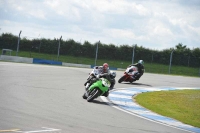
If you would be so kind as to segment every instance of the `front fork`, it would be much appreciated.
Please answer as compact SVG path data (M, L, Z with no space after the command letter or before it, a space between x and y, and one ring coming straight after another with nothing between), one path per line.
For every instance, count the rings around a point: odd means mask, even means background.
M89 88L90 87L90 83L87 83L85 87L86 92Z

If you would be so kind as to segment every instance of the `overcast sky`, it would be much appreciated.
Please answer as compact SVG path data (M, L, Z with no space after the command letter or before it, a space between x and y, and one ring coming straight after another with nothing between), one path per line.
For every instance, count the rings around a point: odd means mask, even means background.
M5 33L11 33L17 36L19 35L20 30L22 30L21 37L34 38L43 38L50 39L63 37L61 38L64 40L72 39L78 42L84 43L84 41L88 41L92 44L99 41L104 44L108 44L121 45L125 44L130 45L136 44L143 47L156 50L161 50L173 47L179 43L181 43L191 49L200 47L200 0L0 0L0 34Z

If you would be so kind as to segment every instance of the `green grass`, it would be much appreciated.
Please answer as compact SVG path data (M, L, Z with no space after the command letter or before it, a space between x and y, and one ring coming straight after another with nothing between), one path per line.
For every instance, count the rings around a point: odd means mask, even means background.
M59 61L69 63L83 64L94 65L95 63L95 57L93 58L80 57L61 55L58 57L57 58L57 54L46 54L35 52L18 51L18 56L25 57L33 58L37 58L49 60ZM180 66L173 66L173 64L172 63L170 74L173 75L178 75L189 76L200 77L200 68L196 68ZM150 73L165 74L169 74L169 65L166 65L154 63L148 63L148 61L145 61L145 71ZM122 68L124 69L129 65L133 62L132 61L114 60L116 59L111 60L105 59L97 59L96 65L101 65L105 62L107 62L108 63L110 67ZM16 56L16 51L12 51L12 56Z
M173 91L162 91L150 92L142 93L136 96L135 99L137 103L146 108L164 116L170 117L180 121L186 124L188 124L200 128L200 90L175 90Z

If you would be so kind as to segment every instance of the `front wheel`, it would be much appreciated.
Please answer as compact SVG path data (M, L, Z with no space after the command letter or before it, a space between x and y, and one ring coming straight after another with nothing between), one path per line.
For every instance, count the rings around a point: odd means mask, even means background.
M118 81L118 83L120 83L125 80L126 76L125 75L121 77Z
M88 97L87 100L89 102L90 102L99 96L101 93L99 89L96 88L94 89L90 92Z
M87 99L86 93L84 93L82 97L84 98L82 99Z

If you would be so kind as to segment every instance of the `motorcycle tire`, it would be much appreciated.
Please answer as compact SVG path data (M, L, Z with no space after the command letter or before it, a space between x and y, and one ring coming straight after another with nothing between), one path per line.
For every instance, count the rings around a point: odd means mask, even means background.
M126 76L125 75L121 77L118 81L118 83L120 83L125 80Z
M82 97L84 98L82 99L87 99L86 93L84 93Z
M96 98L101 94L100 90L96 88L94 88L89 94L88 98L87 96L87 101L90 102L94 100Z

